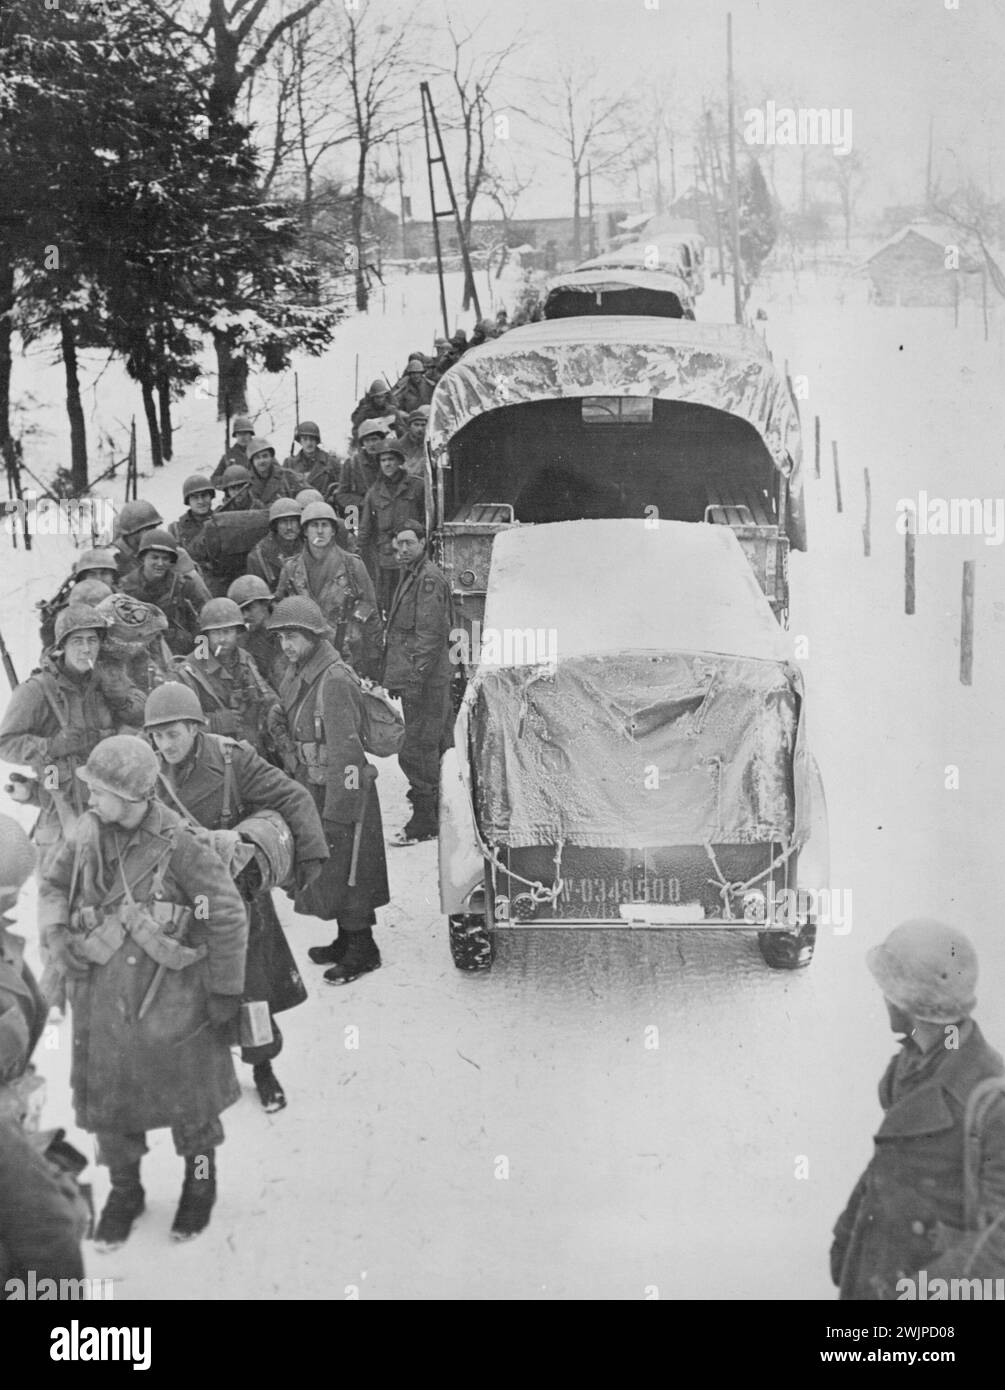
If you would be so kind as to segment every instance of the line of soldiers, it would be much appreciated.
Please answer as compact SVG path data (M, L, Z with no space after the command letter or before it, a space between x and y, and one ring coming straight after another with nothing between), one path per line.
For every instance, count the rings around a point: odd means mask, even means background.
M33 769L10 788L41 808L34 837L43 854L39 917L47 999L68 1002L74 1017L73 1093L78 1124L97 1136L99 1161L109 1166L112 1186L95 1234L99 1249L113 1249L126 1239L145 1202L139 1171L148 1129L169 1126L186 1172L171 1234L186 1240L206 1228L216 1196L215 1151L224 1138L219 1114L239 1096L230 1054L242 1005L262 1004L267 1022L241 1045L263 1107L275 1111L287 1101L272 1066L283 1041L275 1016L307 997L271 900L271 888L284 883L297 911L336 923L335 938L308 951L329 984L348 984L382 964L372 928L389 895L376 770L366 757L361 676L383 677L402 695L407 727L399 758L411 782L412 816L401 842L435 836L439 755L449 736L450 587L426 557L424 524L413 518L392 538L403 575L384 628L368 573L360 558L337 544L339 519L328 504L314 501L297 516L288 505L274 520L300 532L303 544L281 566L275 591L256 573L238 575L226 597L207 598L195 613L196 564L179 576L181 545L144 510L120 533L136 560L121 580L117 551L94 551L78 559L67 605L57 612L40 666L14 693L0 727L0 758ZM278 811L292 845L285 870L268 824L255 836L251 822ZM239 826L236 846L204 839Z
M307 953L331 985L346 985L382 965L373 927L389 893L376 769L366 757L366 683L383 680L402 700L406 728L398 759L410 782L411 817L396 841L407 845L436 835L439 759L451 736L449 640L453 616L448 582L426 556L426 428L435 370L416 356L389 400L371 392L345 461L322 449L318 425L301 421L295 451L283 464L246 417L234 421L234 441L212 475L194 474L183 482L184 513L170 526L146 500L123 506L110 544L83 552L43 616L41 665L14 692L0 727L0 758L32 771L12 774L8 791L40 808L33 836L40 855L40 938L45 966L41 996L73 1011L73 1096L78 1125L93 1133L112 1182L94 1237L102 1250L122 1244L145 1205L140 1166L150 1128L169 1127L186 1170L171 1235L188 1240L207 1225L216 1195L215 1153L224 1136L219 1116L239 1095L230 1048L239 1044L264 1109L280 1110L287 1100L272 1065L283 1044L276 1016L307 997L271 897L282 886L298 912L335 923L335 936Z

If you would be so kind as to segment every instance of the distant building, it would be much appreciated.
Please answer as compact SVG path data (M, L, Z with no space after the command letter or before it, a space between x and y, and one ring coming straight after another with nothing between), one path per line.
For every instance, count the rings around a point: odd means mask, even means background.
M555 262L569 262L573 257L574 222L571 216L536 218L514 218L508 224L508 233L504 234L504 224L500 218L474 219L472 223L472 249L488 250L506 241L510 247L528 245L549 259L553 269ZM607 247L621 230L617 224L630 215L625 205L605 205L594 206L594 254ZM415 220L405 224L409 257L428 257L434 255L432 224L427 220ZM440 223L440 237L444 255L457 254L458 248L456 230L451 219L444 218ZM580 259L587 259L591 255L589 213L584 204L580 221Z
M882 306L930 307L949 306L965 298L981 299L986 263L983 254L964 245L960 232L952 227L923 223L913 223L903 227L878 248L858 269L866 274L870 282L873 302ZM991 274L993 280L998 267L992 267Z

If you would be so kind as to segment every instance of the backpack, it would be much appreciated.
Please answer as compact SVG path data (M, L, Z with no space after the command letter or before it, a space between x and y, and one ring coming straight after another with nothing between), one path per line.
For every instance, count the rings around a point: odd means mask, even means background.
M347 670L360 692L363 718L360 736L364 751L378 757L388 757L396 755L402 746L405 734L405 725L399 704L381 687L367 687L351 666L346 666ZM315 715L317 743L323 743L323 733L316 728L321 724L320 715ZM320 700L324 682L323 678L317 694Z
M365 750L377 757L389 757L398 754L404 740L405 726L400 705L380 686L365 687L353 671L362 696L363 719L362 742Z

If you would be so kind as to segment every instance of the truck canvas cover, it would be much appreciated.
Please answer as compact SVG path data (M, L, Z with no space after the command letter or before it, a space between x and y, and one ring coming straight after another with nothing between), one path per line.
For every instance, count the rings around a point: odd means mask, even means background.
M668 521L651 531L640 520L570 522L514 529L497 537L485 617L485 634L548 628L555 659L532 666L500 659L479 665L458 724L458 748L467 754L476 821L483 841L513 848L547 845L610 847L800 842L806 758L802 732L802 686L799 672L787 661L788 639L779 628L730 529Z
M631 268L616 268L572 271L556 276L549 280L545 288L545 298L562 291L576 292L593 297L598 293L603 294L632 289L644 290L656 294L674 294L682 306L692 307L692 293L685 280L675 274Z
M448 466L449 442L469 421L489 411L526 402L585 396L645 396L705 405L746 420L762 438L777 471L788 479L790 512L789 533L792 547L805 550L801 438L798 412L784 376L775 367L760 336L741 326L701 324L681 319L611 316L562 319L525 325L468 352L437 384L432 400L427 442L432 460L439 466Z

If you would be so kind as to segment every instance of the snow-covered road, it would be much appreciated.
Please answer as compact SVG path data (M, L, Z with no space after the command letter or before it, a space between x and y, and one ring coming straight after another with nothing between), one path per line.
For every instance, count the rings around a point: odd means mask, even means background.
M852 930L823 931L812 968L791 976L766 969L752 937L675 933L504 934L492 974L468 978L453 970L438 909L434 845L388 850L393 903L379 915L384 969L340 991L326 987L305 952L324 932L279 903L312 997L282 1021L287 1047L277 1067L291 1102L282 1114L264 1116L243 1067L244 1099L224 1116L228 1139L220 1155L221 1197L208 1233L187 1247L166 1240L182 1174L166 1131L153 1136L145 1170L149 1210L119 1253L88 1257L88 1273L113 1279L116 1298L827 1298L829 1229L868 1154L878 1114L874 1087L892 1047L881 999L864 966L864 952L904 915L942 913L972 933L983 959L978 1017L992 1043L1005 1044L1005 946L998 918L1004 883L998 835L1003 763L997 716L1005 668L1005 578L1001 548L974 537L918 538L918 615L905 618L896 499L917 494L989 497L1002 494L1001 339L933 312L871 309L805 277L790 309L788 281L766 296L770 346L810 383L804 404L810 552L792 559L792 633L805 637L810 741L824 774L831 816L833 886L851 893ZM361 384L431 338L436 300L432 278L407 277L387 289L388 312L345 327L327 359L300 364L301 407L340 444L358 351ZM35 658L34 622L25 600L48 593L68 567L69 542L53 539L32 556L8 556L2 627L21 671ZM193 397L179 408L178 458L140 491L176 515L181 478L221 452L209 401ZM975 685L957 681L960 559L978 559ZM48 1123L69 1119L67 1023L48 1034L36 1060L49 1079ZM14 384L53 404L38 425L60 439L58 376L39 367ZM382 764L379 789L389 831L405 820L404 782L394 763ZM292 389L266 377L275 439L285 441L292 423ZM862 555L862 467L871 468L874 554ZM829 439L839 439L846 512L835 515ZM824 419L824 477L812 479L812 414ZM109 372L100 389L109 417L132 409ZM717 317L714 287L698 317Z

